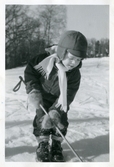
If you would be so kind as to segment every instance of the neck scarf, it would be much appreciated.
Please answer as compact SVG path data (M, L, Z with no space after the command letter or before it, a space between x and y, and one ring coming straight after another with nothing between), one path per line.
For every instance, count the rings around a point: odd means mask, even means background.
M59 87L60 89L60 95L58 99L58 103L56 105L57 107L61 106L61 109L65 111L66 113L67 109L67 80L66 73L67 69L61 64L59 58L58 58L56 53L55 53L50 56L46 58L37 65L33 67L37 70L37 71L41 73L41 75L45 77L48 81L49 77L49 75L51 72L53 68L55 62L56 67L57 65L58 71Z

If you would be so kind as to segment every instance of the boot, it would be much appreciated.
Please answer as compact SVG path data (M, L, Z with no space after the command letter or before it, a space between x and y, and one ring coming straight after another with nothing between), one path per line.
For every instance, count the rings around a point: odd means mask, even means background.
M37 160L41 162L50 162L49 151L49 143L47 141L43 141L41 142L40 142L36 151Z
M62 153L62 149L63 150L61 146L61 142L56 140L52 140L52 145L50 151L51 158L51 162L64 162L64 157Z

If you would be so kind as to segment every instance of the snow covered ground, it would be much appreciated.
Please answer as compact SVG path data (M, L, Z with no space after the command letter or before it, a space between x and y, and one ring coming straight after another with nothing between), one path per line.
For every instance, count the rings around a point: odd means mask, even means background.
M87 59L83 61L83 67L81 68L81 72L82 76L80 88L72 104L68 115L69 119L69 125L68 132L66 136L67 139L78 154L84 161L89 162L109 162L109 100L108 102L109 96L109 58L93 58L91 59ZM35 151L37 144L36 140L32 133L32 123L35 113L31 113L26 110L26 101L27 97L24 84L23 83L19 91L13 92L12 90L19 80L18 76L23 76L23 72L26 67L20 67L22 68L17 68L9 70L6 70L6 87L5 122L5 152L6 162L35 162ZM71 151L65 142L63 141L64 155L67 162L78 162L78 160Z

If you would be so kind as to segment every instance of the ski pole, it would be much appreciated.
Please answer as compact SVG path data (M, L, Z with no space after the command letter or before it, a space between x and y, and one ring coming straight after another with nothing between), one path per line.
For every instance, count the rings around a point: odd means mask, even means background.
M22 81L25 85L25 82L22 77L23 76L19 76L20 81L19 81L15 87L13 89L14 92L16 92L20 89L21 85L21 83Z
M72 147L70 144L61 132L59 128L57 126L52 120L47 112L41 104L40 105L41 109L43 110L45 114L49 116L50 119L53 123L55 127L61 136L66 142L69 147L76 157L77 158L78 156L79 161L82 162L84 161L80 158L80 157Z

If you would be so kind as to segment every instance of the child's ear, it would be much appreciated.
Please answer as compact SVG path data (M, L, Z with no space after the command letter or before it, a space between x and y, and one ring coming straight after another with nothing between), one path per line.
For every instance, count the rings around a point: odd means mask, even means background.
M51 53L51 49L49 48L45 48L45 51L49 53L50 55Z

